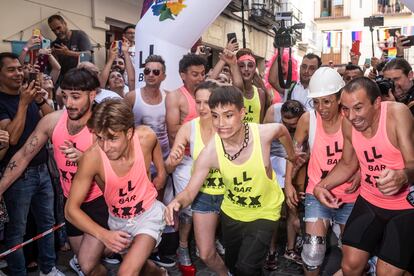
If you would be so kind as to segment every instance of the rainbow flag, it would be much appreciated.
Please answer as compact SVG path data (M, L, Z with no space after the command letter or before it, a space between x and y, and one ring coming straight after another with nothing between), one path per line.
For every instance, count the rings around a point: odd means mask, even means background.
M394 47L390 48L388 48L388 58L396 58L397 53L397 49Z
M332 44L332 40L331 36L332 38L332 34L333 33L329 32L328 31L326 39L327 41L327 47L329 48L333 46L331 46Z
M352 31L352 42L357 41L357 40L361 42L362 40L362 31Z
M335 31L331 32L327 32L326 35L326 47L329 48L339 48L341 43L341 32Z

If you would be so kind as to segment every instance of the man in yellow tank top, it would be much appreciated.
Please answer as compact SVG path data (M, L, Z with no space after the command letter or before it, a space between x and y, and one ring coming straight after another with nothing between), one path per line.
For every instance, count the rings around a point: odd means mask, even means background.
M216 135L209 142L197 158L192 176L186 189L175 198L167 207L165 216L168 225L174 223L173 216L176 211L189 205L197 195L210 169L218 169L222 172L223 181L226 185L224 197L221 209L223 213L221 218L223 234L223 240L226 250L225 263L233 275L260 275L273 231L277 225L277 221L280 217L280 211L284 196L278 184L270 162L270 148L272 140L279 139L285 148L288 155L287 160L302 161L295 154L290 136L285 126L278 124L272 124L260 125L243 123L245 112L242 93L237 88L229 86L215 89L209 99L209 105L212 113L213 125L216 130Z

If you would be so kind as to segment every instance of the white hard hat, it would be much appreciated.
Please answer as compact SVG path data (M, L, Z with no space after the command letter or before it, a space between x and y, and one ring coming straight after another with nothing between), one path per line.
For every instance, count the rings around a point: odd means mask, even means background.
M335 70L329 67L321 67L315 71L315 72L312 76L309 83L309 90L308 97L311 98L321 97L331 95L337 93L345 84L345 83L340 74Z

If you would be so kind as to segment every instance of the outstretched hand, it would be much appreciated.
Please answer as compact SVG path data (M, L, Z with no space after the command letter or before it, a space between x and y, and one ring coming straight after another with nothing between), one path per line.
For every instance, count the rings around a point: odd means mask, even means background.
M165 211L165 218L166 224L170 226L174 226L174 214L180 210L181 206L181 204L177 201L175 199L166 206Z

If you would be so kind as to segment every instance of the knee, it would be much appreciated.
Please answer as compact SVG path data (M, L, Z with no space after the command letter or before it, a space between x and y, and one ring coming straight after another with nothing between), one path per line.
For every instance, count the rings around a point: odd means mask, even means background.
M303 247L301 255L306 270L310 271L318 269L323 262L325 254L326 248L326 238L322 236L316 236L305 234Z
M211 262L213 259L216 253L216 251L214 250L199 250L199 256L202 261L207 264Z
M355 258L348 256L343 255L342 261L341 264L341 268L344 274L346 275L354 273L359 270L360 270L361 264L360 266L360 261Z
M80 256L78 256L78 262L82 272L85 274L83 275L93 275L94 270L96 269L99 264L99 262L94 262L87 258L83 258Z

